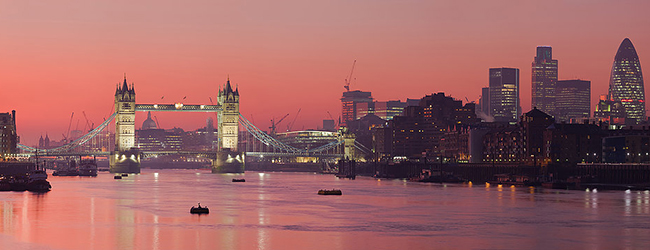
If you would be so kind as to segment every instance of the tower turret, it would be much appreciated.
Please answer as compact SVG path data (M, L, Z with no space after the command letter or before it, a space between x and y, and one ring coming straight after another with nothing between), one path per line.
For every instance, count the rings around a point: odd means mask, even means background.
M135 92L133 83L130 88L125 77L121 86L117 86L115 94L115 112L117 113L115 119L115 148L111 155L110 162L110 171L114 173L140 173L140 158L139 153L135 145Z

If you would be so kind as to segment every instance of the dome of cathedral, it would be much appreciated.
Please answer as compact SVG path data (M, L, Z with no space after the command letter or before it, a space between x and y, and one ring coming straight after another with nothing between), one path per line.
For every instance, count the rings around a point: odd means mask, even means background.
M155 129L157 129L157 125L155 121L151 118L151 114L152 113L148 112L147 119L143 122L142 126L142 130Z

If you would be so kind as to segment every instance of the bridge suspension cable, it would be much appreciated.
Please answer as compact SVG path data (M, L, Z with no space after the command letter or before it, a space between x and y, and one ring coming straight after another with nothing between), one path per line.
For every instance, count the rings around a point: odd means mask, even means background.
M53 153L66 152L71 150L85 143L93 138L106 128L115 117L117 113L113 113L110 117L97 127L86 134L62 146L50 149L39 149L21 144L18 144L17 147L23 150L30 152L47 153L51 152Z
M318 147L308 150L296 148L292 146L286 144L269 135L265 132L259 129L253 124L249 121L240 113L240 122L247 130L254 137L258 140L266 145L288 153L301 154L311 154L323 152L329 150L338 146L342 144L343 140L340 139Z

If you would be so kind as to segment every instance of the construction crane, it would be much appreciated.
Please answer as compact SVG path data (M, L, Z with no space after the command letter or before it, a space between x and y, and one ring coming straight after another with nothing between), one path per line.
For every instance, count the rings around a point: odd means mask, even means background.
M88 132L89 131L92 131L94 128L94 123L90 122L85 113L85 111L82 111L82 113L86 121L86 126L90 127L89 128Z
M72 121L73 121L74 113L75 112L72 112L68 127L67 132L66 134L63 134L63 140L67 142L68 140L69 135Z
M334 127L335 129L338 125L338 121L337 123L335 119L334 119L329 111L327 111L327 112L329 116L329 118L335 122Z
M276 126L286 118L286 117L290 115L288 113L282 117L282 118L277 121L276 123L275 118L271 119L271 126L269 127L271 136L272 135L275 135L276 131Z
M297 118L301 111L301 109L300 107L294 119L291 123L287 125L287 132L291 131L293 126L295 123Z
M345 87L346 91L350 91L350 85L356 62L356 60L354 60L351 71L348 77L348 78L345 79L345 84L344 89Z
M155 122L156 120L156 125L158 129L162 129L161 128L158 121L157 116L154 116Z

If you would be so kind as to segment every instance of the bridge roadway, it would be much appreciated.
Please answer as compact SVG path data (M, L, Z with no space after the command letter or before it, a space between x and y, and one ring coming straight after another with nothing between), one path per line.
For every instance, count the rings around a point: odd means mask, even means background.
M336 154L314 153L294 153L272 152L245 152L246 156L253 157L314 157L335 158L339 158L343 157L343 154ZM216 151L177 151L172 150L168 151L143 151L140 153L146 157L153 155L202 155L210 157L216 157ZM109 156L111 152L105 151L98 151L96 152L41 152L37 155L42 156ZM36 155L32 153L29 153L25 155Z
M174 104L136 104L135 111L173 111L194 112L214 112L221 111L222 109L221 105L188 105L180 103Z

